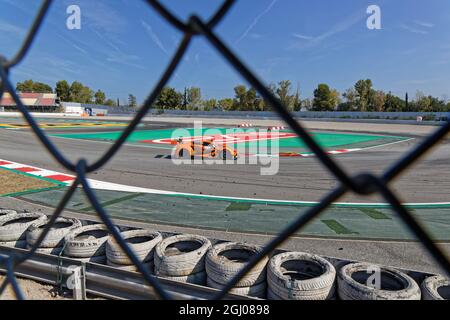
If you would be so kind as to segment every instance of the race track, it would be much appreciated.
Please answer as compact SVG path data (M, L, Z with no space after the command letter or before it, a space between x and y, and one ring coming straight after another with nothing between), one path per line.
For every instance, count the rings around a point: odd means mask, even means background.
M261 165L251 164L209 165L202 164L188 165L176 165L161 155L171 155L171 146L163 145L127 143L101 170L90 175L91 179L138 187L201 195L298 201L318 201L337 185L335 178L313 157L281 157L278 174L271 176L260 176ZM223 239L264 243L306 209L288 206L278 207L258 205L240 207L229 203L221 204L192 199L188 203L178 199L136 194L130 196L98 191L99 195L113 217L171 226L171 230L179 230L207 234L212 232ZM365 260L408 268L437 271L436 267L411 236L403 229L400 220L387 209L367 210L357 209L358 213L342 208L334 211L306 229L306 233L297 234L286 246L292 249L303 250L350 259ZM331 156L351 174L366 172L380 173L426 137L425 129L420 126L394 126L390 129L389 125L371 126L346 124L347 131L338 125L327 130L316 128L314 132L344 134L355 132L362 134L398 135L409 139L391 144L376 146L354 152ZM450 202L450 172L448 168L450 149L449 141L445 140L442 144L391 185L400 194L403 202L412 203ZM54 171L70 174L53 159L29 129L0 129L0 158ZM118 127L93 125L75 128L46 128L46 133L52 135L51 139L67 158L73 160L84 158L90 163L99 158L111 145L111 141L69 139L53 136L62 134L111 132L121 130L126 122L114 120ZM437 240L446 243L450 241L447 230L450 224L447 209L416 211L430 223ZM14 206L23 206L23 201L53 207L63 194L63 190L48 192L53 197L44 197L38 193L21 197L19 201L2 199L2 205L9 201ZM152 119L144 122L138 131L191 127L193 123ZM363 197L348 193L340 202L365 203L385 202L379 196ZM71 212L92 213L80 194L69 206ZM15 122L19 119L2 119L2 123ZM121 207L115 204L126 198ZM210 127L221 126L214 122Z

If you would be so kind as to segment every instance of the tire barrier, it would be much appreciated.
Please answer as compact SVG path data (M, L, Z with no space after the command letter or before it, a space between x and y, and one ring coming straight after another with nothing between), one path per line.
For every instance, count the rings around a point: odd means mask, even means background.
M16 214L8 214L0 217L0 242L15 242L19 240L26 240L26 232L29 226L36 222L41 221L46 221L47 217L41 213L18 213Z
M27 245L27 244L26 240L16 240L18 241L14 241L0 242L0 246L10 247L15 248L26 249Z
M387 267L373 265L366 263L351 263L342 267L338 273L338 295L341 300L421 300L421 292L418 284L408 275L396 269ZM374 279L376 283L367 284Z
M144 263L145 267L153 272L154 266L154 249L156 245L162 241L162 236L159 232L141 229L142 230L133 230L122 232L121 235L137 256L140 261ZM106 243L106 254L108 265L117 267L124 270L136 271L137 268L124 252L117 242L111 236Z
M64 255L73 258L90 258L96 256L105 256L106 252L106 245L109 235L109 231L106 225L99 224L95 224L74 229L70 233L66 235L65 240Z
M156 245L154 257L155 273L158 276L164 277L183 282L193 283L201 285L205 284L203 275L205 268L205 255L211 246L211 242L206 238L201 236L184 234L185 235L177 235L166 238Z
M11 214L16 214L19 213L15 210L0 209L0 217Z
M205 265L207 276L207 281L211 287L218 289L225 287L229 280L233 278L245 265L251 257L257 254L261 251L260 247L248 244L244 244L232 242L225 242L216 245L209 250L206 257ZM238 281L234 287L230 292L236 293L241 292L250 292L257 297L265 298L266 266L268 259L266 256L244 277ZM262 289L263 285L264 282L264 289Z
M422 300L450 300L450 279L439 275L437 275L428 277L423 281L421 285L422 295Z
M319 256L312 254L300 252L286 252L273 256L269 261L267 269L268 295L268 299L283 300L325 300L334 298L335 294L335 285L336 271L333 265L325 259Z
M405 273L393 268L362 263L350 263L339 269L336 277L336 270L327 259L314 254L287 251L262 260L229 291L234 294L277 300L322 300L334 298L344 300L420 300L450 300L450 279L440 275L428 275L419 285ZM122 236L141 261L146 269L159 276L176 281L203 285L220 290L245 264L253 255L259 253L261 248L253 245L230 242L223 242L211 247L211 241L198 235L175 235L163 239L161 232L143 229L120 232ZM58 217L36 253L60 255L64 249L64 255L79 261L100 264L131 272L137 272L137 267L131 263L118 245L110 236L107 227L101 224L90 224L83 227L81 220ZM18 238L16 240L0 241L0 245L30 250L49 221L48 217L40 213L18 213L14 210L1 210L6 213L0 217L0 239ZM379 288L374 287L371 276L377 271L379 275Z
M60 217L62 218L57 218L55 222L51 227L49 231L44 239L40 245L40 248L55 248L60 247L61 249L64 245L64 240L65 236L73 230L82 226L81 221L77 219L67 218ZM28 229L26 234L26 238L27 244L31 247L35 245L39 238L42 232L47 225L49 221L39 221L32 224Z

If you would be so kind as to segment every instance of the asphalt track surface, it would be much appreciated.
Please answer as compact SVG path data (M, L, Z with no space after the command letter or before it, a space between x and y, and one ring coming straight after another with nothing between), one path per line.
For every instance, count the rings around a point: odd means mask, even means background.
M222 165L224 164L208 165L201 164L175 165L169 159L155 158L159 155L170 155L171 151L167 145L159 147L154 145L136 146L127 144L99 171L90 175L93 179L140 187L190 193L254 198L315 201L319 200L338 184L335 179L315 158L280 158L279 173L273 176L260 176L261 165L237 164ZM404 202L422 203L450 201L450 173L448 169L450 145L448 139L394 183L393 188L401 195ZM0 158L34 166L68 173L53 160L29 130L8 130L2 129L0 137ZM410 136L413 140L336 156L336 160L352 175L367 171L378 173L383 171L424 138L411 132ZM52 140L69 159L85 158L91 163L111 146L111 142L66 139L53 137ZM340 200L346 202L382 202L382 198L375 196L363 198L357 195L349 194ZM121 130L121 128L90 128L76 130L46 130L49 133L88 132ZM181 127L179 123L150 122L140 129L156 129Z
M320 199L337 185L333 176L314 158L280 158L280 170L276 176L261 176L259 165L188 165L176 166L170 160L155 158L159 154L170 154L170 150L158 149L152 147L125 145L119 152L104 168L90 175L93 179L141 187L191 193L256 198L315 201ZM411 242L399 242L315 239L294 238L284 245L287 249L308 251L331 256L361 260L407 268L438 272L439 268L422 249L419 243ZM450 170L448 170L450 145L448 139L391 185L400 194L404 202L443 202L450 201ZM400 126L401 135L410 137L415 139L399 143L337 156L335 158L349 173L356 174L365 171L380 173L401 157L423 139L428 129L417 126L417 132L408 128ZM43 148L41 144L29 130L10 130L0 129L0 158L38 167L65 172ZM63 139L59 138L51 139L69 159L86 158L90 163L98 158L111 144L107 142ZM204 230L200 233L197 229L193 232L230 240L245 241L263 244L271 237ZM144 129L174 128L193 125L155 120L144 122ZM356 195L350 194L339 201L346 202L383 202L376 196L362 198ZM369 126L361 125L356 129L352 129L352 124L345 124L349 131L368 132ZM14 206L25 204L12 199L1 199L1 204L9 203ZM118 129L90 128L75 131L86 132L106 131ZM388 125L379 127L378 133L393 134ZM48 133L67 133L73 130L48 129ZM177 229L182 232L188 232L190 228L168 227L171 231Z

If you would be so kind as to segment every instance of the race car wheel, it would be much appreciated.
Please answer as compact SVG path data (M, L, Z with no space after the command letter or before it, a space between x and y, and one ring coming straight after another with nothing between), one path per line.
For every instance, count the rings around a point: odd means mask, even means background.
M187 159L191 158L191 159L193 158L190 153L189 150L185 149L181 149L178 153L178 158L183 159Z
M230 151L229 151L225 149L221 152L221 156L222 160L227 160L234 159L234 158Z

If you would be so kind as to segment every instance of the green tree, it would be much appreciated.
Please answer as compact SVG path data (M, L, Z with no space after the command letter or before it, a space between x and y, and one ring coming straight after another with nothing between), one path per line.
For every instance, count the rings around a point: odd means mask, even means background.
M16 85L16 91L24 93L28 93L33 92L33 86L34 82L31 80L26 80L23 82L18 82Z
M296 111L300 111L302 107L302 102L300 96L300 92L299 88L297 88L296 93L293 98L293 110Z
M104 92L100 90L98 90L95 94L94 96L95 100L95 104L102 105L104 105L106 100L106 96Z
M229 98L227 98L219 100L217 104L218 108L224 111L229 111L233 109L234 103L233 99Z
M66 101L67 103L70 99L70 87L67 81L65 80L61 80L56 83L55 91L60 99L62 101Z
M357 94L356 96L357 98L357 103L358 111L369 111L369 108L372 96L373 91L372 90L372 82L369 78L365 80L361 80L357 81L354 87Z
M334 109L334 105L335 101L333 101L333 97L330 89L328 85L326 84L319 84L317 88L317 89L314 90L313 111L333 111Z
M116 102L115 101L111 99L107 99L105 102L106 107L107 106L112 106L110 107L116 106Z
M385 107L385 111L388 112L401 112L404 106L404 101L390 92L387 95L386 93Z
M187 89L187 109L190 110L199 110L202 104L201 89L197 87L191 87Z
M160 109L175 109L179 108L182 104L182 95L173 88L171 87L164 87L156 101L155 106Z
M291 82L288 80L283 80L278 83L278 88L276 89L276 93L281 103L289 110L293 110L293 99L294 97L290 94L291 88Z
M235 94L233 109L234 110L242 110L242 111L246 110L247 106L247 89L245 85L239 85L234 88Z
M217 107L217 100L213 98L211 99L205 100L202 102L203 106L203 110L206 111L210 111Z
M386 99L386 95L383 91L379 90L378 90L373 93L373 111L382 112L384 111L385 107Z
M94 92L88 87L77 81L74 81L71 86L70 89L70 97L71 101L81 103L92 103Z
M47 84L40 82L34 82L34 81L30 79L31 80L26 80L23 82L18 82L16 85L16 89L18 92L27 93L52 93L53 91L52 87Z
M344 97L345 101L338 106L337 110L342 111L356 111L357 109L357 94L353 87L345 91L342 96Z
M47 84L39 82L35 82L33 85L33 92L40 93L53 93L53 90L51 86Z
M128 105L131 107L136 108L137 106L137 101L136 97L132 94L129 94L128 99Z
M339 92L335 89L331 89L330 94L330 101L332 108L332 110L336 110L335 109L341 102L341 96Z

